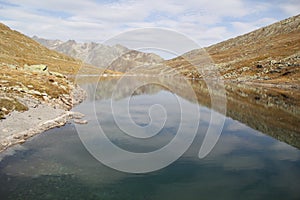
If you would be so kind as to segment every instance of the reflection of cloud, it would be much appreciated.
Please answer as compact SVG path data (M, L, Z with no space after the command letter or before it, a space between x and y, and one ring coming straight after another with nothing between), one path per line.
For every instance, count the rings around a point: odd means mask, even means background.
M110 183L123 178L126 174L117 172L111 169L106 167L94 159L86 150L83 146L76 133L74 127L69 126L58 129L54 129L54 132L50 131L46 134L42 134L23 144L21 149L17 148L17 150L21 150L17 155L16 159L12 159L1 168L1 173L17 177L27 177L32 178L46 175L53 176L75 175L78 178L84 182L99 184L104 183Z
M199 113L199 108L197 104L193 104L169 92L166 91L160 92L154 95L141 95L132 97L128 108L129 112L129 116L125 105L128 100L127 98L117 101L113 108L114 112L113 115L110 102L101 100L96 102L95 111L97 114L96 118L90 117L88 126L78 126L77 129L81 132L89 132L88 136L85 139L92 142L99 136L96 130L98 130L98 121L105 134L112 140L121 141L126 144L130 144L134 145L154 148L158 146L161 147L169 142L177 133L180 124L184 132L184 137L180 138L184 143L187 138L193 137L199 122L199 116L195 118ZM154 137L148 138L145 140L137 140L131 137L135 134L132 130L134 130L137 122L139 122L144 125L148 125L150 116L152 116L151 127L140 127L139 135L152 136ZM149 112L149 108L156 104L161 105L162 107L166 112L166 116L160 112ZM166 120L166 122L158 135L153 136L153 131L160 127L163 121ZM92 104L88 107L84 108L85 112L89 112L92 116L94 108ZM118 126L115 122L116 118L121 121L121 126ZM122 120L127 122L122 124ZM133 120L130 123L130 118Z
M241 123L237 121L227 118L223 132L217 144L211 153L204 160L214 163L218 165L222 165L226 170L245 170L260 169L264 168L266 163L270 160L276 161L281 160L285 160L296 161L300 159L300 153L294 148L284 143L278 141L257 131L252 129Z
M27 149L23 146L21 145L13 145L15 146L11 147L0 153L0 162L6 157L8 157L13 155L18 151L23 151Z
M208 159L212 159L215 160L228 154L240 148L240 146L243 142L243 139L239 137L231 135L221 135L221 136L217 144L212 151L208 156Z
M297 150L296 148L292 147L285 143L277 141L272 145L269 148L270 151L273 152L270 156L275 159L278 160L283 160L296 161L300 159L300 154Z
M224 161L223 168L224 166L225 170L249 170L260 169L264 168L264 163L263 159L257 156L253 156L253 155L251 156L232 156Z
M244 124L240 123L236 121L232 121L234 122L230 123L226 126L226 130L229 131L240 131L250 128Z
M216 146L215 147L205 160L213 163L222 165L226 170L244 170L261 169L265 167L267 163L271 161L276 163L276 162L284 160L293 161L300 161L300 153L297 149L275 139L265 135L242 124L237 121L227 118L226 122L226 126Z
M246 133L246 132L252 135L254 135L258 137L266 137L266 135L258 131L251 128L245 124L242 123L238 121L234 120L231 119L231 122L226 125L224 129L225 131L230 132L241 132Z
M176 133L177 129L173 128L181 121L178 117L180 114L180 110L176 101L177 96L185 103L182 108L186 113L186 117L181 122L186 124L199 122L200 126L198 133L198 138L203 137L210 123L213 129L219 125L218 115L211 121L212 111L208 108L199 106L198 111L200 115L200 121L192 117L191 113L195 111L194 105L173 93L163 90L148 94L151 90L145 90L135 96L131 96L133 104L131 108L132 114L132 119L143 124L149 123L149 106L157 103L163 105L167 112L170 111L167 121L167 129L157 137L151 138L143 143L132 139L127 135L121 133L114 123L112 123L113 119L105 119L105 115L109 115L111 111L108 105L109 101L98 99L96 106L98 116L102 124L109 127L108 137L119 146L125 149L140 152L148 152L153 151L167 144L173 137ZM295 160L299 159L297 151L287 145L280 146L278 141L237 121L226 117L225 125L220 139L215 147L205 160L224 167L225 170L244 170L261 169L265 167L270 160L274 161L283 160ZM130 82L127 84L123 84L125 88L120 90L123 98L118 99L115 109L119 111L119 117L126 117L126 112L122 111L123 108L121 102L126 100L130 93ZM198 153L203 141L197 141L184 155L190 159L198 159ZM154 125L158 127L160 123L165 117L158 112L156 116L154 114ZM162 81L161 84L172 83L171 85L175 86L176 82L167 79ZM89 134L87 139L93 142L97 135ZM181 91L185 91L186 87L176 89L173 92L181 94ZM187 127L185 137L190 137L191 130ZM122 162L122 157L116 157L116 163L119 158ZM126 148L126 146L136 146L137 150L133 147ZM183 142L187 138L180 138ZM180 85L185 85L180 82L176 83ZM126 124L128 130L131 126ZM147 85L148 89L151 88L151 85ZM274 148L272 144L277 144ZM288 154L292 156L284 156ZM187 96L183 96L188 99Z

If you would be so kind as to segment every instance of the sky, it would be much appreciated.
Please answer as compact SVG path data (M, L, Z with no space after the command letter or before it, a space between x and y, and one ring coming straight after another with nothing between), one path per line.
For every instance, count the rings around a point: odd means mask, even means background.
M243 34L264 26L289 17L300 14L300 4L299 0L226 0L222 1L212 0L116 0L45 0L41 1L33 0L0 0L0 21L13 29L21 32L30 37L35 35L43 38L52 39L59 39L65 41L71 39L81 42L86 42L90 41L101 42L106 40L115 35L128 31L136 29L156 27L157 28L164 28L181 33L195 41L203 47Z

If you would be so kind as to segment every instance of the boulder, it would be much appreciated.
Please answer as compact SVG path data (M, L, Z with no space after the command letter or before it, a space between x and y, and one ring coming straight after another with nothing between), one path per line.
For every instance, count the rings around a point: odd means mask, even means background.
M66 77L62 74L57 72L50 72L50 75L53 75L59 78L64 78Z
M47 66L42 64L38 65L29 65L25 64L24 66L24 70L28 70L30 71L37 72L42 73L40 72L44 73L46 73L44 72L48 73L48 68Z

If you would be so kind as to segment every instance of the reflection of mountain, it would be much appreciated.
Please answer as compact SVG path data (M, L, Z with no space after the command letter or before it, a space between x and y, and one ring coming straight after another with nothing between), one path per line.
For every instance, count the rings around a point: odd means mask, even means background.
M104 81L100 81L99 85L93 84L89 84L84 86L88 94L92 94L93 95L87 97L90 98L94 98L97 100L101 100L108 99L112 98L116 100L121 99L128 97L132 95L150 94L154 94L162 90L162 89L163 88L158 85L151 85L139 87L141 85L146 84L146 82L138 82L134 79L123 79L123 81L127 83L118 85L118 89L116 89L119 79L105 79Z
M297 104L300 97L298 96L293 96L289 91L273 90L267 90L249 85L246 87L243 85L235 85L227 83L225 86L227 95L227 116L246 124L250 127L296 147L300 149L300 131L299 127L300 121L300 105ZM111 98L114 92L114 99L120 99L128 97L131 95L152 94L157 93L162 90L168 90L173 92L185 99L195 103L194 93L195 93L199 104L207 107L211 107L210 96L205 82L197 80L190 81L188 80L176 78L167 78L159 77L155 78L137 77L124 77L117 90L116 89L119 79L106 79L100 81L97 88L95 88L95 84L86 84L85 87L91 95L95 92L97 101L98 100ZM140 87L136 87L146 84L148 86Z
M162 77L149 78L143 77L125 77L125 76L119 79L115 78L114 79L110 78L101 78L98 85L96 84L97 78L94 79L94 82L89 82L88 84L84 84L84 81L79 79L76 81L82 85L82 87L87 91L89 99L103 100L112 98L116 100L121 99L128 97L132 95L153 94L157 93L163 90L167 90L175 92L176 91L190 91L193 89L186 83L188 83L186 80L184 84L178 84L178 79L169 79ZM192 97L192 94L188 95Z
M267 90L262 87L248 85L227 83L225 86L227 95L227 116L239 121L254 129L258 130L275 138L285 142L298 148L300 148L300 131L299 127L300 121L300 106L298 100L300 96L295 94L291 91L276 89L269 89ZM200 104L210 107L209 94L206 88L202 86L196 80L192 84L197 94L198 98ZM203 98L205 96L208 98Z

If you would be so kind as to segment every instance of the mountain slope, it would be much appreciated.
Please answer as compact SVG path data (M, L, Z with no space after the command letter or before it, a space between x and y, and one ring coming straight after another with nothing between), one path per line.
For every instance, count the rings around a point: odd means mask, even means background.
M130 50L122 55L116 59L109 65L109 69L118 71L122 72L126 72L131 71L137 72L137 70L141 73L148 71L152 71L150 69L151 66L155 66L160 63L164 61L161 57L155 54L151 53L147 53L141 52L134 50Z
M200 66L199 70L211 67L213 63L224 78L224 85L227 97L227 115L239 121L242 116L247 124L256 129L264 131L265 127L256 127L259 123L254 121L258 119L257 114L266 121L270 119L269 115L275 116L277 111L285 113L289 119L289 122L293 121L294 126L292 126L295 132L299 133L299 128L295 125L299 122L300 104L300 15L298 15L246 34L211 46L203 49L196 49L176 58L164 62L165 66L160 67L169 68L171 73L176 75L180 74L190 78L201 78L202 76L194 65ZM284 128L270 134L279 137L285 137L295 141L299 148L299 135L293 135L287 136L283 134ZM249 102L249 104L256 104L265 109L263 112L256 109L251 109L247 110L245 106L241 106L240 112L236 110L238 105L244 102ZM207 61L207 55L211 56L212 63L207 62L203 65L203 59ZM204 89L195 87L195 91L202 91ZM281 118L283 125L287 123L285 119ZM276 112L272 113L273 108ZM190 79L191 83L194 80Z
M274 83L283 83L287 82L292 83L299 83L300 73L300 15L298 15L246 34L211 46L203 49L209 54L223 76L227 79L242 81L250 81ZM178 68L180 72L190 77L196 76L200 76L190 62L202 65L201 64L203 50L194 50L181 56L165 62L165 64L174 68Z
M11 30L10 28L1 23L0 24L0 63L4 63L17 65L21 67L25 64L31 65L36 64L43 64L47 65L50 71L54 71L66 74L72 74L76 73L81 66L82 62L68 56L50 50L43 46L26 36L16 31Z
M13 111L24 111L33 107L31 105L37 106L40 104L46 104L51 107L59 108L67 110L72 108L74 102L77 102L77 98L72 94L80 90L68 79L63 75L73 75L77 73L82 66L82 62L70 57L48 49L26 36L16 31L12 30L5 25L0 23L0 102L0 120ZM94 67L88 66L85 72L89 69L91 73L97 69ZM31 102L38 102L37 104Z

